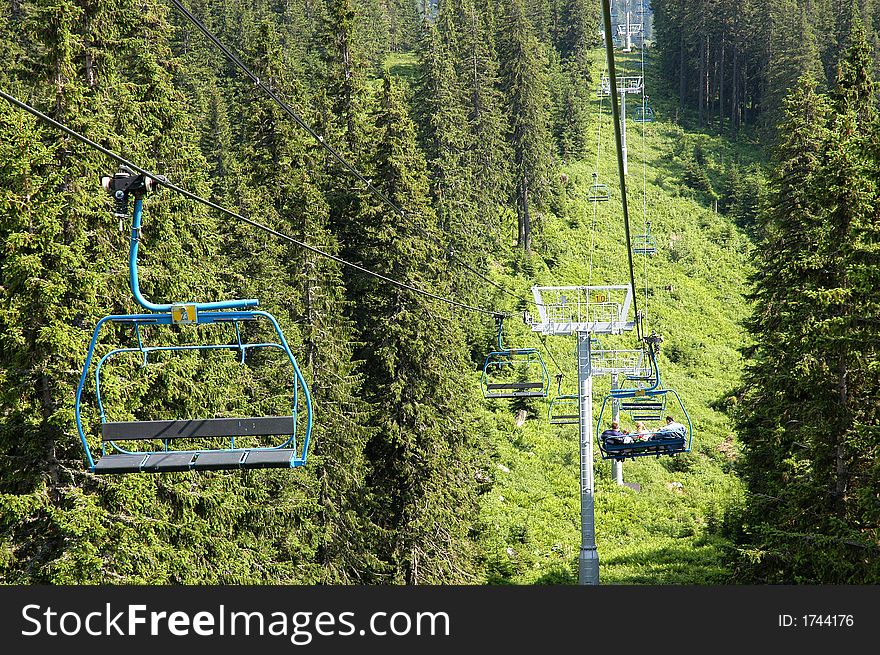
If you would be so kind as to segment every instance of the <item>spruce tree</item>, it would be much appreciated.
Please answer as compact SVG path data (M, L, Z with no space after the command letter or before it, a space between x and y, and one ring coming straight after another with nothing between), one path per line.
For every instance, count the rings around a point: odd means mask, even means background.
M816 92L816 81L805 77L785 104L787 120L780 128L781 139L776 153L777 169L771 185L771 204L760 223L759 269L754 281L754 313L748 324L756 342L744 380L744 395L737 414L737 425L744 447L744 460L741 466L750 492L745 530L758 548L766 553L763 566L772 571L781 570L789 547L779 526L787 526L786 515L798 511L802 502L805 461L799 431L802 425L811 431L817 428L805 423L816 380L814 372L816 363L815 349L804 326L812 312L812 304L803 292L816 289L822 280L821 264L815 255L820 243L821 181L821 161L828 136L826 125L829 112L828 102Z
M825 80L813 30L807 15L806 9L799 7L796 0L774 0L768 7L770 26L770 48L766 76L765 108L763 114L763 119L775 141L776 136L773 128L780 122L782 100L801 77L808 74L821 83Z
M481 223L486 229L482 237L488 241L484 250L496 251L502 240L502 207L513 186L511 169L512 151L506 138L507 124L503 109L504 99L500 90L499 66L496 48L493 5L482 0L452 0L458 48L455 54L456 69L460 83L464 89L469 141L467 147L473 184L472 189Z
M548 121L547 79L544 71L545 57L542 45L534 35L526 18L521 0L509 0L504 4L499 33L499 50L502 63L501 72L502 87L508 102L509 140L513 153L515 190L514 197L517 209L518 225L517 245L527 253L531 251L533 210L542 207L548 195L551 149Z
M757 314L751 325L757 337L755 366L749 366L739 422L746 448L743 469L751 491L748 527L769 581L852 582L874 580L878 572L866 555L874 550L877 512L867 501L868 485L876 483L876 405L871 400L877 388L876 339L870 333L877 306L877 290L866 283L876 275L878 237L875 218L877 113L870 48L858 17L853 23L852 45L840 64L832 114L809 82L802 87L788 105L789 121L781 129L780 172L774 184L775 202L764 226L767 252L756 285Z
M358 170L364 170L366 143L366 112L368 100L364 71L366 56L355 36L357 28L357 13L351 0L327 0L321 19L319 46L322 58L321 67L322 86L316 98L319 108L319 133L347 162ZM347 249L359 237L351 232L357 222L349 219L361 211L356 193L363 185L328 153L325 157L325 167L330 174L325 180L326 184L324 191L330 206L331 227L339 240L343 254L357 259L357 254Z
M316 550L300 565L305 572L310 564L315 570L313 581L335 583L369 579L371 569L368 543L369 529L358 494L366 471L363 452L367 432L365 408L359 398L359 379L352 360L351 326L343 311L346 305L339 264L296 246L254 235L252 227L244 226L233 241L235 249L249 248L259 253L259 261L274 267L256 277L271 286L260 290L264 296L274 296L274 304L299 331L302 345L296 352L309 381L316 414L311 462L300 478L290 481L293 492L315 499L310 512L300 511L300 520ZM241 203L272 226L307 243L335 254L340 248L328 228L329 208L316 180L321 179L322 154L317 145L269 98L257 88L247 104L240 161L247 162L246 180L235 189ZM270 80L274 90L294 106L307 107L312 103L302 84L303 72L286 63L275 23L262 19L252 29L250 58L260 79ZM255 275L253 258L242 257L247 267L240 274L244 280ZM303 118L312 124L313 114Z
M390 582L412 584L474 582L474 547L470 537L475 500L473 437L460 417L466 416L462 336L455 323L444 317L445 311L411 292L370 278L358 279L355 317L364 365L364 397L376 410L372 423L376 431L367 447L372 471L369 477L376 519L381 528L380 555L390 568ZM412 217L404 222L385 206L369 199L361 227L362 239L357 248L367 262L405 283L447 294L442 250L421 231L437 235L436 218L430 206L425 161L416 146L414 125L408 115L400 92L386 75L375 116L376 132L373 162L376 185Z
M593 82L591 77L589 55L590 49L598 45L595 35L595 26L599 21L596 3L589 3L582 0L566 0L561 7L561 33L558 46L561 62L560 96L556 104L555 134L561 155L566 158L585 158L589 143L588 118Z

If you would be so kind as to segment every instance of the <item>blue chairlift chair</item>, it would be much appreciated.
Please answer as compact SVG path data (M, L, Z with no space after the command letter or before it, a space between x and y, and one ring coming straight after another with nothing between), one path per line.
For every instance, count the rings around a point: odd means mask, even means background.
M649 221L646 225L646 233L642 234L634 235L632 243L633 253L637 255L641 254L643 255L652 256L656 254L657 250L656 240L651 233L651 225Z
M506 348L503 343L503 317L497 317L497 350L490 352L485 359L481 379L481 387L485 398L525 398L544 397L548 396L549 375L541 353L536 348Z
M653 123L655 120L655 113L653 109L650 105L645 105L643 106L637 106L633 120L635 123Z
M603 459L611 459L619 461L647 456L672 456L685 452L690 452L693 435L693 428L691 420L678 393L674 389L663 389L656 361L656 346L661 338L656 335L650 335L648 352L655 378L654 384L649 387L638 387L612 390L604 399L600 410L596 428L597 440ZM683 417L687 424L684 431L673 432L661 425L651 431L650 437L644 440L635 440L634 435L602 439L603 422L608 404L614 401L620 402L622 411L653 412L651 416L658 416L657 408L662 406L658 420L663 421L665 411ZM667 410L667 400L670 396L678 406L673 410ZM636 401L644 404L640 406L630 405Z
M556 374L557 388L556 396L551 400L548 411L548 420L551 425L570 425L579 423L579 398L577 395L563 394L561 390L561 383L564 376L561 374Z
M258 305L257 299L156 304L144 298L139 288L137 256L140 239L144 195L158 186L156 181L123 167L115 176L102 178L103 186L115 196L117 217L127 218L129 197L134 197L129 254L129 281L134 298L146 313L112 315L102 318L94 329L77 389L75 403L75 422L86 456L89 471L98 474L115 474L267 468L294 468L306 464L312 425L312 403L307 385L276 319L267 312L247 309ZM243 367L252 351L280 351L282 360L290 366L285 398L292 399L288 413L279 416L184 418L165 420L111 421L101 395L102 372L108 362L118 357L135 356L146 366L149 358L193 351L204 352L233 351ZM96 458L83 424L83 394L95 358L101 331L106 325L113 336L127 330L133 336L131 345L113 348L98 358L93 370L96 405L101 425L100 458ZM162 333L162 328L189 332L198 343L191 345L145 345L145 332ZM224 326L235 335L228 343L201 343L203 334L209 331L196 326ZM242 339L242 326L259 324L270 328L271 340L249 343Z
M592 175L592 183L588 191L588 200L591 202L606 202L610 200L610 190L607 184L601 183L598 182L598 173L594 172Z

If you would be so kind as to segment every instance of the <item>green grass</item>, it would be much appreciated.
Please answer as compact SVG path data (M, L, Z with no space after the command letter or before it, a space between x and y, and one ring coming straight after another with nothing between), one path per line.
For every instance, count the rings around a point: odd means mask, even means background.
M658 242L658 254L653 258L636 257L639 302L644 306L646 268L649 329L664 335L659 361L665 386L678 390L694 423L693 452L674 458L642 458L624 463L624 479L642 485L639 492L615 484L596 447L595 524L603 584L718 584L732 581L723 556L729 544L718 529L726 509L740 500L742 489L731 465L738 449L725 416L710 407L739 381L743 361L738 350L748 339L740 325L748 310L744 295L750 267L750 241L729 217L714 212L706 194L688 188L682 180L682 157L698 143L706 157L706 169L716 191L722 188L728 165L736 160L746 165L761 160L757 149L705 133L686 132L669 120L674 103L649 73L648 86L658 121L644 126L629 121L629 205L633 234L642 232L647 219ZM547 402L532 402L526 423L517 428L514 408L506 401L485 401L494 418L493 447L495 487L485 496L481 512L489 583L576 583L580 532L577 426L551 426L546 422ZM502 274L498 280L522 290L534 283L549 285L627 284L628 272L610 106L605 100L599 166L600 179L612 188L612 201L595 207L584 199L596 157L562 165L558 192L550 211L537 220L531 279ZM551 337L546 343L566 375L568 393L574 393L574 337ZM636 335L600 338L606 347L636 348ZM524 325L513 322L508 342L533 345ZM609 385L607 378L595 381L594 416ZM598 101L593 106L591 132L597 135Z
M418 66L418 57L415 53L409 52L396 52L387 54L384 62L385 70L392 76L400 78L406 81L411 86L415 84L418 80L419 75Z

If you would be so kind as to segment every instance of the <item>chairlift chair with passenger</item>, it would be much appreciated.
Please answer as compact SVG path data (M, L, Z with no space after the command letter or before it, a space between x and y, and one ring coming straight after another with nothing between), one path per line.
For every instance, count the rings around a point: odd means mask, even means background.
M656 353L662 337L653 334L646 338L651 365L654 371L655 383L649 387L642 387L615 389L605 396L600 410L596 428L597 441L603 458L619 461L647 456L671 456L690 451L693 437L693 428L691 420L678 393L670 388L663 389L656 360ZM602 439L603 422L610 402L619 401L622 411L629 406L631 412L636 402L643 403L637 410L647 410L649 404L663 407L656 420L662 422L664 412L679 416L686 422L686 426L682 423L682 430L674 431L661 424L642 435L635 434ZM675 409L669 409L667 399L675 400Z

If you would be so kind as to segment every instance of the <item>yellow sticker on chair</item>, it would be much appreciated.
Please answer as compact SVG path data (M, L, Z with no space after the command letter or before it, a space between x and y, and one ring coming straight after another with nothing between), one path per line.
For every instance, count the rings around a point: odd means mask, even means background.
M642 397L647 395L644 389L637 389L635 392L634 396L638 397Z
M173 305L171 309L172 322L184 324L195 323L197 319L197 315L196 306L194 305L180 304L182 305Z

